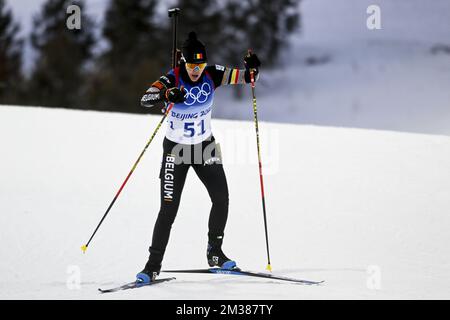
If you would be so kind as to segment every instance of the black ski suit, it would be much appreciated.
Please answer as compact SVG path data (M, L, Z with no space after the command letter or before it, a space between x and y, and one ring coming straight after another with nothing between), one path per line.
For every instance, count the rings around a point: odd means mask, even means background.
M250 83L249 71L229 68L217 65L206 67L201 76L195 83L190 80L183 63L177 68L172 70L157 81L153 83L141 100L141 104L146 107L151 107L162 102L167 103L163 94L166 89L183 86L187 91L185 103L174 105L168 116L168 126L166 136L163 143L163 155L160 176L161 207L154 228L149 260L148 264L152 269L159 270L162 262L169 238L171 228L177 214L181 196L188 170L191 166L199 178L206 187L212 202L208 225L209 229L208 235L209 243L216 246L221 246L228 215L228 187L222 163L220 151L210 128L210 121L214 90L221 85Z

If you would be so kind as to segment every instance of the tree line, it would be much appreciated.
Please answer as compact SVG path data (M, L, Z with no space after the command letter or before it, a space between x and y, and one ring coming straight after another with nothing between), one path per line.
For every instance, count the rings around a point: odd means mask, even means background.
M0 104L36 105L42 106L140 113L149 112L139 106L140 97L149 85L170 68L172 39L171 23L166 14L161 16L163 0L109 0L102 26L97 26L94 19L85 12L85 0L47 0L34 17L31 34L20 38L20 28L5 0L0 0ZM257 52L265 67L273 66L280 52L287 43L286 37L300 26L300 15L298 11L298 0L280 0L276 1L262 0L178 0L170 7L179 7L182 13L179 19L179 47L191 30L196 31L199 37L207 46L209 62L243 67L242 59L248 47ZM77 5L81 10L81 29L69 30L66 25L68 16L66 9L71 5ZM29 41L35 54L35 59L31 70L25 74L23 70L23 52L25 41ZM104 48L98 49L98 42L105 43Z

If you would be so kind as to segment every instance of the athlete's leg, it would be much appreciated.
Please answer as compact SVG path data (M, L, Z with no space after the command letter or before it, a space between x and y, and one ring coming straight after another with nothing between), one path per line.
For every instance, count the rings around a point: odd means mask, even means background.
M160 267L169 239L171 228L177 214L181 196L190 164L176 163L179 156L172 152L174 144L165 138L164 145L164 151L160 175L160 180L161 204L159 213L154 227L151 247L149 248L150 254L149 260L147 264L154 269Z
M202 164L194 164L193 167L197 175L205 186L209 194L212 204L208 224L209 230L208 234L210 243L214 244L221 245L228 216L229 197L226 177L221 160L220 154L216 149L214 139L210 144L210 146L214 146L213 152L204 152L205 157ZM205 149L209 149L207 145Z

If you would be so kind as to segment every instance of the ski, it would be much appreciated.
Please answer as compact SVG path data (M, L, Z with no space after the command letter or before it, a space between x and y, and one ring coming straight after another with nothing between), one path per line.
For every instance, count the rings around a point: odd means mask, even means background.
M247 271L242 270L238 268L230 269L212 268L207 269L195 269L173 270L162 270L162 272L169 273L191 273L200 274L221 274L230 275L245 276L263 278L284 281L303 284L306 285L317 285L322 283L325 281L313 281L300 279L290 278L291 277L278 276L266 273L262 273Z
M143 284L136 281L131 282L121 286L109 289L104 289L98 288L99 292L102 293L110 293L125 290L139 288L143 287L157 284L177 279L173 277L169 278L165 278L157 279L147 284Z

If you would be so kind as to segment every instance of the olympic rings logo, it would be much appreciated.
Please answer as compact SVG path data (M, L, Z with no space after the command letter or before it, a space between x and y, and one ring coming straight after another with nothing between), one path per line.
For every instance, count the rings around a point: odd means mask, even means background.
M187 92L185 96L186 99L184 103L185 104L190 106L197 102L202 103L206 102L208 98L211 93L211 86L207 83L203 83L201 87L195 86L197 87L193 87L188 91Z

